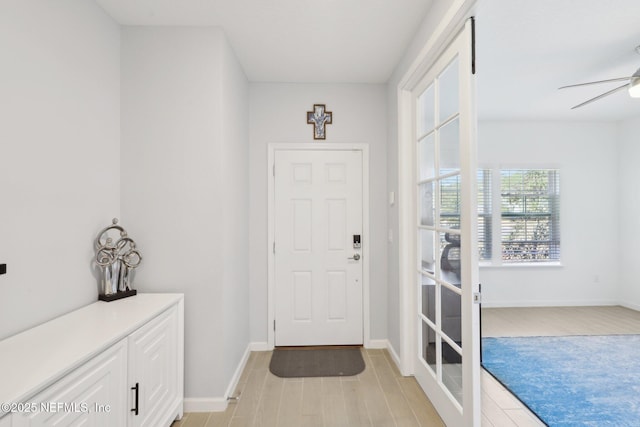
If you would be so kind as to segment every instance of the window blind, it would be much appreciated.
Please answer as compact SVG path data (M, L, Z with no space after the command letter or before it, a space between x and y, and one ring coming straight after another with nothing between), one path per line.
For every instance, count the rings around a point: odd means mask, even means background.
M503 263L559 261L560 257L559 189L559 174L558 170L542 169L512 169L500 171L501 205L501 229L500 231Z
M477 205L478 213L478 247L480 260L491 260L493 251L492 238L492 176L490 170L484 170L480 169L477 173L478 191Z

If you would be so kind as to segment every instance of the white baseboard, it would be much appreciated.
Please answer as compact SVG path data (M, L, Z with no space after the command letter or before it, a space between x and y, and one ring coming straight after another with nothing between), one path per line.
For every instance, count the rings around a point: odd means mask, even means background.
M228 402L226 398L184 398L184 413L201 412L224 412L227 408Z
M228 405L228 398L233 394L248 360L251 352L257 350L252 350L252 343L249 343L227 387L224 397L198 398L184 398L184 412L222 412L226 410Z
M618 305L636 311L640 311L640 305L633 303L623 302L619 302Z
M396 366L400 372L404 372L403 371L401 367L400 359L396 351L389 341L388 343L387 350L388 350Z
M365 345L365 348L374 349L384 349L388 348L389 344L388 340L384 339L379 339L375 340L371 339L373 340L369 340L368 344Z
M249 345L250 351L257 351L255 352L262 351L269 351L274 349L270 348L267 342L251 342Z
M251 343L249 343L239 363L229 384L226 390L225 395L225 400L232 396L236 388L243 371L249 358L251 351Z
M400 359L397 353L391 344L389 340L385 339L380 340L370 340L366 348L373 349L387 349L389 352L393 361L400 372L402 372L401 366Z
M618 302L607 300L585 301L544 301L524 300L520 301L517 300L513 301L482 301L482 308L498 308L521 307L563 307L594 306L608 306L619 305Z

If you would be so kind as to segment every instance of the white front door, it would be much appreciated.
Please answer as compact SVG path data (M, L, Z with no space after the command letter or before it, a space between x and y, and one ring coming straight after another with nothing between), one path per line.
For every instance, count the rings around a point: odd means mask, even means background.
M369 243L363 240L362 150L276 150L275 155L274 213L275 237L274 251L275 269L275 346L338 345L363 344L363 289L362 246Z

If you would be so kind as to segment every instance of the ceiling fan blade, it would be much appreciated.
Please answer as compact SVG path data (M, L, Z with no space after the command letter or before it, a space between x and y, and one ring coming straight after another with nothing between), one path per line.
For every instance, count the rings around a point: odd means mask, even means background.
M580 104L573 107L571 109L575 109L583 106L605 97L628 87L628 84L625 84L621 86L606 92L602 94L588 100Z
M577 84L569 85L560 87L559 89L563 89L567 88L585 86L604 83L610 82L621 81L627 81L632 77L622 77L624 78L619 78L611 79L596 81Z

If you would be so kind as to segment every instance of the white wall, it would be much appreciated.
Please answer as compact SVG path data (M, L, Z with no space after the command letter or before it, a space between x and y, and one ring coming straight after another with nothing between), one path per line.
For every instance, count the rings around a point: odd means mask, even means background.
M387 335L387 299L386 188L387 173L386 156L386 102L384 85L332 84L287 84L251 83L250 120L250 229L251 240L249 257L250 275L251 341L267 343L267 280L268 276L267 255L267 144L272 143L291 142L313 144L312 126L306 123L306 112L311 110L314 103L324 103L333 114L333 124L326 126L327 143L367 143L370 147L370 197L371 271L370 296L371 318L370 330L372 339L385 339Z
M0 277L0 339L97 300L98 290L91 263L94 254L93 241L98 231L120 214L119 191L119 59L120 39L118 25L93 2L78 0L55 2L31 0L2 1L0 17L0 118L0 182L2 186L0 217L0 263L7 263L8 273Z
M248 193L247 164L248 142L248 84L231 51L222 30L214 28L150 27L124 27L122 34L122 208L123 224L137 241L145 260L136 275L136 287L143 292L185 292L185 398L222 398L243 350L248 346L248 318L246 257L248 238L247 229Z
M400 355L400 324L399 249L398 243L399 227L398 202L398 176L399 172L398 153L398 85L405 75L433 34L434 30L441 21L451 5L450 0L434 0L423 22L389 80L387 86L387 119L388 126L387 149L387 192L394 192L397 201L392 206L387 204L388 226L389 231L392 235L392 241L388 243L388 252L387 256L388 268L387 282L388 318L388 338L391 345L396 354Z
M618 185L616 127L614 123L566 122L510 122L480 122L478 134L478 159L480 167L556 167L560 169L561 267L481 267L480 272L484 306L592 305L617 303L618 266L617 191Z
M618 213L618 224L619 242L617 250L620 274L619 279L619 303L632 309L640 310L640 262L638 262L638 250L640 239L640 169L638 165L640 158L640 119L634 119L618 123Z
M222 115L221 178L217 184L221 192L220 206L223 217L218 226L222 228L222 243L210 242L218 247L218 255L223 263L223 315L221 321L223 325L223 348L226 357L223 372L226 377L223 384L229 384L231 377L248 345L250 332L249 293L249 269L248 264L249 242L249 86L247 79L229 43L224 42L223 46L222 79Z

